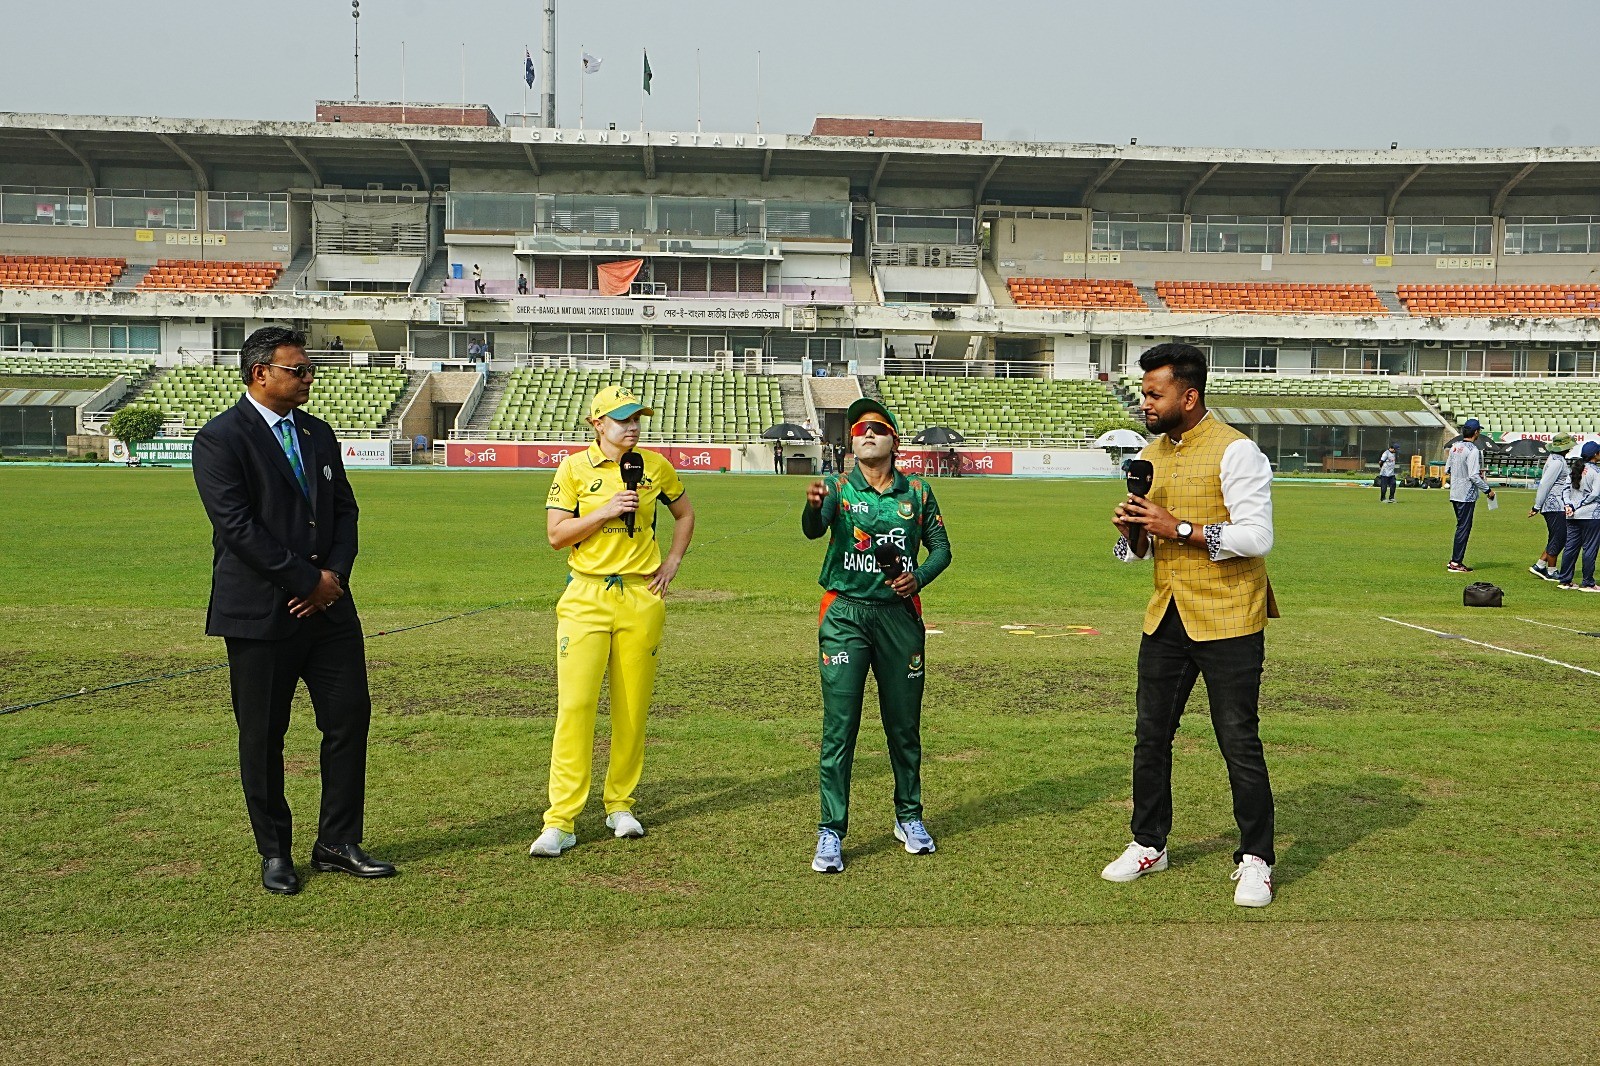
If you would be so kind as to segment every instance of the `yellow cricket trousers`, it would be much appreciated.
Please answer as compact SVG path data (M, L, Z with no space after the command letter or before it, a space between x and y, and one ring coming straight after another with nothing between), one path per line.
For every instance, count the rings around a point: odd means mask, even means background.
M635 790L643 772L645 721L652 696L665 613L664 600L649 590L647 576L591 577L575 573L557 605L558 705L549 776L549 807L544 816L544 827L571 832L590 791L594 728L602 680L609 663L611 735L609 760L603 791L606 814L633 809Z

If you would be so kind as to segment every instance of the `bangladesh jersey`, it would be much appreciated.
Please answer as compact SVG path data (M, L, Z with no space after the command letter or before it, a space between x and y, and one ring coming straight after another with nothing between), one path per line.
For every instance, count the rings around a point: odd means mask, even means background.
M820 509L807 506L802 511L802 530L808 538L815 539L828 532L831 536L819 580L823 588L857 600L892 602L901 598L883 580L873 551L877 545L888 543L900 551L905 566L912 571L923 589L948 567L952 557L944 522L932 490L921 478L907 478L897 471L892 485L882 494L868 484L858 466L847 475L835 475L825 480L826 493ZM917 555L926 547L927 557L917 566Z

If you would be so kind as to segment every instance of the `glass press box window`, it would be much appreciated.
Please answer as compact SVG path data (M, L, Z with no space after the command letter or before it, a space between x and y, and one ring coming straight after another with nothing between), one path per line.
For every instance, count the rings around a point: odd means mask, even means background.
M1255 253L1264 254L1281 252L1283 242L1283 226L1281 217L1240 215L1196 215L1191 220L1190 251L1208 253Z

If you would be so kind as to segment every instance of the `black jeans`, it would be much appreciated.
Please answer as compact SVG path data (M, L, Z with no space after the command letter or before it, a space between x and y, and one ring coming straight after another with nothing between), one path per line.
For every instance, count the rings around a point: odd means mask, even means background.
M1452 554L1452 561L1464 565L1464 557L1470 536L1475 512L1476 501L1468 502L1452 501L1457 521Z
M1380 492L1380 502L1386 499L1394 499L1397 480L1395 475L1380 475L1374 480Z
M1142 637L1138 663L1136 742L1134 751L1132 836L1138 844L1164 849L1172 824L1171 768L1173 740L1196 679L1205 677L1214 732L1228 769L1234 816L1240 832L1240 848L1233 854L1236 864L1247 853L1274 864L1274 803L1259 733L1259 691L1264 659L1264 633L1207 641L1191 641L1173 603L1154 634Z
M363 637L358 620L335 624L319 613L304 621L294 635L280 640L227 639L234 713L238 724L241 777L248 813L258 850L263 857L291 857L292 846L292 815L284 794L283 746L290 719L290 707L300 680L305 680L322 740L320 749L321 801L318 841L329 844L360 843L363 835L366 756L371 710Z

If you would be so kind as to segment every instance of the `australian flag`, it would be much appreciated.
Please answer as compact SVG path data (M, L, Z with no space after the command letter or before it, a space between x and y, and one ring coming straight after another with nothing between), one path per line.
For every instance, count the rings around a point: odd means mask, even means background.
M529 89L533 87L536 77L534 64L531 55L531 51L525 50L525 65L524 80Z

